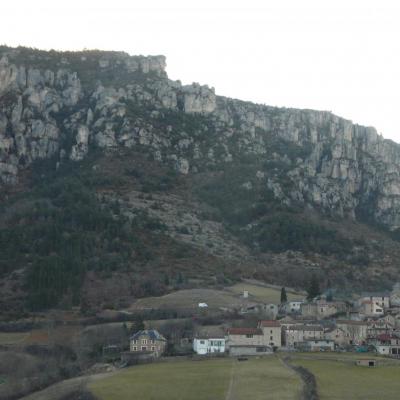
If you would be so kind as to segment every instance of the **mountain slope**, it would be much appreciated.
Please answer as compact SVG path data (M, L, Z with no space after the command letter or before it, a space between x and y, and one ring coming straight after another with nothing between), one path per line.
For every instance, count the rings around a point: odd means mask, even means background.
M359 126L326 112L274 108L216 96L213 89L195 84L185 86L166 78L164 57L130 56L124 53L91 51L62 53L0 47L0 180L2 184L2 207L0 217L1 264L5 299L19 305L28 296L30 306L41 308L60 302L93 302L125 301L138 296L162 293L180 285L211 284L246 276L284 284L304 286L311 273L318 272L323 285L337 284L343 288L388 287L399 275L398 252L395 241L400 225L400 146L379 136L374 129Z

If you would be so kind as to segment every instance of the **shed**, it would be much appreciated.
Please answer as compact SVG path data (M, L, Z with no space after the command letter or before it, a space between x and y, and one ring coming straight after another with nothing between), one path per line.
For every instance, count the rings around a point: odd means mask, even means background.
M356 360L356 365L359 366L370 367L374 367L378 364L377 363L375 359L358 359L360 360Z

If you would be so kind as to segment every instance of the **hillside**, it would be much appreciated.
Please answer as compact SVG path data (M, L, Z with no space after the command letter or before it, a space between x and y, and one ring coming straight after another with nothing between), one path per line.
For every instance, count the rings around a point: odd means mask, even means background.
M205 287L231 283L245 277L304 289L313 273L318 274L323 288L332 286L343 291L388 288L399 278L400 198L400 145L382 138L374 129L353 124L328 112L276 108L216 96L214 89L196 84L186 85L167 79L164 56L130 56L126 53L93 51L75 52L48 52L23 48L14 49L2 46L0 51L0 236L1 306L13 313L28 309L41 309L56 305L79 305L83 308L108 306L121 307L140 297L161 295L178 288Z

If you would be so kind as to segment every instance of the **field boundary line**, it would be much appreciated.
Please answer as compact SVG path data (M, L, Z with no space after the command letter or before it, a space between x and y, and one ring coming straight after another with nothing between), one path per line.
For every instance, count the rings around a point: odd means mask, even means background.
M233 396L232 398L233 393L233 389L235 372L235 362L236 361L232 360L232 364L230 374L230 379L228 389L225 398L225 400L233 400Z

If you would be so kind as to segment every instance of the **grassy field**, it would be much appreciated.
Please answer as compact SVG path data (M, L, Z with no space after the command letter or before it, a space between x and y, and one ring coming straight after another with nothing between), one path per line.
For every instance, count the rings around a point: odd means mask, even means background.
M151 297L140 299L132 305L131 309L133 310L137 309L156 308L169 308L180 309L197 308L199 302L206 302L210 308L227 307L232 307L240 305L240 299L235 297L232 293L223 290L203 289L189 289L185 290L181 290L159 297Z
M25 342L28 337L29 337L29 333L12 333L14 332L8 333L4 332L0 332L0 345L6 345L19 344Z
M151 364L129 368L105 379L95 381L89 384L89 389L101 400L224 400L280 400L292 400L297 399L301 389L301 381L292 371L287 369L275 356L262 359L253 359L243 362L239 362L235 359L218 359L203 361L184 361L168 363Z
M400 365L379 365L373 368L355 366L355 360L364 356L354 355L347 357L350 361L333 361L331 356L324 359L314 359L307 357L295 356L292 363L306 368L315 375L317 382L317 389L321 400L367 400L371 399L398 400L400 397Z
M280 304L280 298L281 290L269 287L253 284L245 282L242 282L230 287L226 289L236 295L242 294L245 289L249 292L249 298L252 300L261 302L266 303L271 303ZM287 290L287 296L289 301L300 300L304 299L304 295Z
M240 362L234 361L233 372L234 375L230 399L238 400L292 400L299 398L302 387L301 381L295 373L289 370L275 357L270 357L261 359L251 359L246 362Z
M184 309L197 308L199 302L206 302L210 308L229 307L239 307L243 302L241 295L245 289L249 291L249 302L273 303L280 304L280 289L273 288L244 282L226 288L222 290L210 289L191 289L181 290L159 297L151 297L140 299L131 306L129 310L135 310L157 308ZM304 295L297 293L287 291L288 300L294 300L303 299Z

